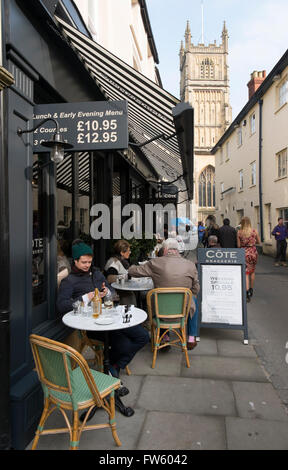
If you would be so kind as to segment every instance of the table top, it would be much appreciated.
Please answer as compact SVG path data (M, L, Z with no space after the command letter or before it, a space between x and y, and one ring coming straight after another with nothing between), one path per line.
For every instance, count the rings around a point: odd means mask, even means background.
M142 277L140 278L131 278L131 279L124 282L123 284L115 282L111 284L112 287L117 290L139 291L145 291L150 290L154 288L153 280L149 277Z
M119 307L111 309L103 309L102 313L98 319L91 317L86 317L82 315L77 315L73 314L73 311L68 313L63 316L62 320L65 325L75 329L91 331L109 331L123 329L135 326L144 322L147 317L147 313L143 310L135 307L127 314L131 313L132 315L129 323L123 323L122 315ZM107 324L101 324L96 322L105 320L105 319L109 320L110 318L111 323Z

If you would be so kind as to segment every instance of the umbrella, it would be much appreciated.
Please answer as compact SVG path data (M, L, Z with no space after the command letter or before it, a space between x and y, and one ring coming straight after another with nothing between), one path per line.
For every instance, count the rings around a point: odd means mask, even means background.
M174 218L170 220L171 225L173 225L177 226L181 224L189 225L193 225L193 224L190 219L189 219L185 217L177 217L179 218Z

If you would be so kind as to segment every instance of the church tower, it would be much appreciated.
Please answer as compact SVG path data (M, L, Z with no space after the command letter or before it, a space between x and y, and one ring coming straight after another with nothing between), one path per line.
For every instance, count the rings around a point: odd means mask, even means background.
M215 209L215 173L214 156L210 155L211 150L232 122L232 112L229 100L228 37L228 32L224 21L221 42L218 46L215 41L207 46L203 43L193 44L188 20L185 32L185 43L181 42L180 53L180 97L181 101L190 103L194 109L194 194L193 209L194 217L204 221L209 214L213 214Z

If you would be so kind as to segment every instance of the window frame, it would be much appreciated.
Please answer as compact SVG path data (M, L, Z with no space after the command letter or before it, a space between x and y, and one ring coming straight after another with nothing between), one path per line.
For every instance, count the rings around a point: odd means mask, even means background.
M250 116L249 118L250 128L250 135L252 135L256 133L256 115L254 111Z
M281 151L276 154L277 175L277 179L281 179L287 177L287 153L287 146L286 148L281 150ZM285 165L283 165L283 160L286 160L285 161ZM283 166L284 168L285 174L283 171Z
M239 191L243 191L244 187L244 173L242 168L240 171L239 169Z
M250 163L251 171L251 186L255 186L256 185L257 177L257 173L256 160Z

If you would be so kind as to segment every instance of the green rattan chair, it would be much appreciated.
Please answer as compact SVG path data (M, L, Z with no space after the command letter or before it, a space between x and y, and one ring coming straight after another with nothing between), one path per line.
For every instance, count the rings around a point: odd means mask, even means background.
M120 380L89 368L88 364L81 354L69 346L37 335L29 335L37 372L44 392L44 408L35 436L32 446L32 451L36 448L40 436L46 434L55 434L68 432L70 436L70 450L78 450L80 437L83 431L104 428L110 428L117 447L121 445L116 429L115 416L115 402L114 393L120 386ZM64 417L67 427L54 429L44 429L44 425L47 419L55 409L59 409ZM108 422L103 424L85 425L92 409L96 406L104 409L108 415ZM79 419L79 410L88 409L83 424ZM72 426L67 416L66 410L72 410ZM72 362L76 363L77 367L73 369Z
M185 354L187 368L190 367L189 359L187 349L186 328L187 320L191 305L192 299L192 294L191 290L187 288L176 287L174 288L156 288L149 291L147 295L147 303L150 325L151 323L151 345L153 354L152 367L154 369L158 350L170 346L174 346L182 349ZM165 341L164 337L169 332L175 332L176 339L170 338L170 341Z

